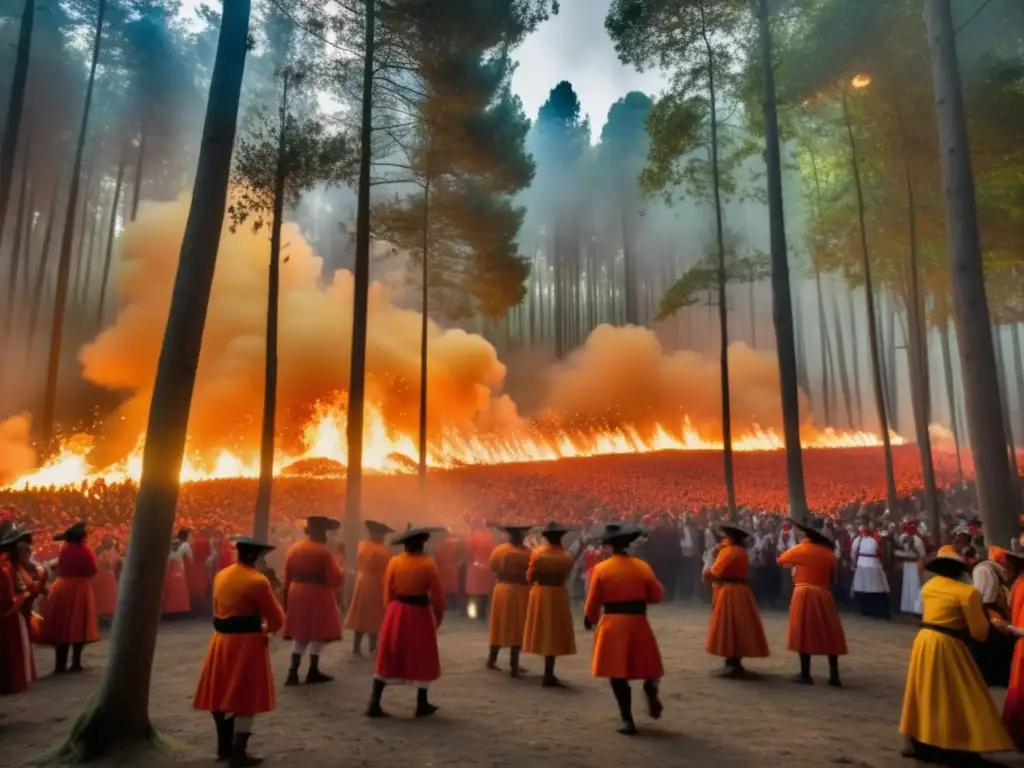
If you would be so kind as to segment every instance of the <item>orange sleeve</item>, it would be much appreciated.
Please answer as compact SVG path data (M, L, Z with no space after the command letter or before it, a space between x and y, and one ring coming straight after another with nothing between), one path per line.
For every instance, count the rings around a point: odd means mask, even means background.
M256 588L256 597L261 615L267 625L267 632L274 633L283 627L285 620L284 612L275 597L269 581L265 577L260 579Z
M396 556L389 561L385 572L384 587L384 600L385 606L395 599L394 589L395 573L399 560Z
M600 618L601 612L604 602L602 583L602 570L595 569L591 577L588 592L586 599L584 612L586 617L592 624L596 624Z
M537 573L537 564L539 557L539 549L531 550L530 562L527 571L527 581L532 583L536 577Z
M328 552L325 553L325 574L328 587L332 590L336 590L343 586L345 581L345 575L336 559Z
M500 576L503 566L503 559L504 549L501 547L497 547L490 553L489 564L491 572L496 576Z
M284 583L287 586L292 579L294 568L293 562L294 560L294 549L295 545L293 544L288 550L285 556L283 577Z
M431 566L428 570L428 593L437 628L442 624L446 608L446 601L440 578L439 572L436 566L431 561Z
M646 570L645 589L646 593L645 597L647 604L654 604L659 603L663 600L665 592L664 587L655 575L652 569L648 566Z
M733 550L738 548L735 545L723 547L719 552L710 570L712 577L720 578L724 576L729 566L738 555Z
M796 546L780 554L777 559L777 563L781 566L795 566L800 564L800 551L801 545Z

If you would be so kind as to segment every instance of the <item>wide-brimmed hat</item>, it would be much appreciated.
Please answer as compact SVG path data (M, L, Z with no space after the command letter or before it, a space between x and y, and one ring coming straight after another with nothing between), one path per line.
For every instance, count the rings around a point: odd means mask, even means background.
M641 526L627 523L614 523L610 524L606 524L598 539L604 544L620 543L621 544L628 544L643 536L647 535L647 530Z
M394 533L396 530L386 524L373 520L367 520L363 523L371 535L378 535L382 536L390 533Z
M334 531L340 528L341 524L338 520L322 516L311 516L306 519L306 526L308 530L313 530L327 532Z
M421 538L425 542L432 535L439 532L444 529L436 527L413 527L409 523L405 530L392 537L391 544L406 544Z
M21 529L11 526L6 532L0 535L0 551L6 551L12 549L19 543L23 541L32 542L32 532L25 529Z
M247 536L240 536L233 539L236 550L240 551L261 552L274 550L276 546L260 540Z
M80 521L72 525L62 532L54 536L54 541L59 541L78 542L85 538L87 533L87 528L85 523Z
M552 520L545 525L540 531L541 535L547 538L554 536L562 536L574 530L571 526L565 525Z
M719 533L738 542L743 542L750 536L750 532L736 525L725 523L717 526Z
M517 533L525 534L534 527L532 524L513 523L499 524L494 524L488 523L489 526L505 532L510 535Z
M969 567L963 558L956 555L937 554L925 562L924 569L932 573L954 579L958 579L968 572Z
M794 520L793 525L799 530L804 533L808 540L814 543L828 548L833 551L835 547L835 542L822 531L813 525L798 522Z

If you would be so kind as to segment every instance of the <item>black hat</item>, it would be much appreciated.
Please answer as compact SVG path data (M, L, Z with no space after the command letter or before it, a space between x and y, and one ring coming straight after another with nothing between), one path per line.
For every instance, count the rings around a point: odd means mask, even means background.
M749 532L739 526L727 523L718 525L719 533L739 543L744 542L750 536Z
M54 536L54 541L59 541L78 542L82 540L86 537L87 530L85 522L77 522L68 528L63 532Z
M559 538L573 530L570 526L564 525L551 520L539 533L546 538Z
M313 516L306 518L306 529L328 532L337 530L341 525L340 521L335 519L322 516Z
M443 529L435 527L413 527L408 523L406 530L392 537L391 544L406 544L418 540L426 541L432 535Z
M607 544L617 543L628 544L645 535L646 535L646 530L640 526L632 524L620 524L616 523L604 525L604 529L599 538L602 543Z
M240 536L233 539L237 551L255 552L270 551L276 548L276 546L253 538L248 536Z
M372 535L385 535L395 532L393 528L383 523L373 520L365 520L364 524L368 531Z
M28 530L16 528L12 526L0 539L0 551L6 551L14 548L19 543L23 541L32 542L32 533Z
M968 565L961 557L953 555L935 555L924 564L924 569L932 573L952 579L958 579L968 572Z
M490 526L503 531L510 535L517 533L524 534L533 528L534 526L530 524L523 524L511 523L509 524L495 524Z
M805 534L808 540L815 544L834 550L835 544L833 540L816 527L812 525L805 524L792 520L792 525Z

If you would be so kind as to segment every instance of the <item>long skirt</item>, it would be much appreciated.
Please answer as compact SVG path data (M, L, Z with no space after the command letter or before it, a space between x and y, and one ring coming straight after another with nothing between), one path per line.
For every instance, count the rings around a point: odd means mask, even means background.
M213 712L221 712L244 716L250 716L274 710L276 705L274 680L269 657L267 636L262 633L224 634L215 632L210 642L193 702L194 709Z
M541 656L564 656L576 654L575 633L571 605L565 585L555 586L534 585L530 590L522 648L524 652Z
M391 682L427 683L437 680L441 674L436 625L433 613L429 606L414 606L396 600L388 603L379 636L375 672L378 678Z
M925 745L945 750L979 753L1012 750L1013 745L990 696L981 674L966 645L960 640L929 629L922 629L918 633L913 644L909 663L899 730L901 734Z
M831 592L822 587L806 584L800 584L795 586L789 612L789 619L787 635L787 649L794 652L815 655L843 655L847 653L847 649L844 631Z
M664 673L659 647L646 616L616 614L602 616L595 633L594 648L591 672L594 677L615 679L648 680L659 680Z
M99 629L91 578L70 578L60 577L52 584L45 606L42 644L54 646L96 642L100 638Z
M499 647L522 647L531 587L524 585L499 583L495 585L493 594L489 620L489 645Z
M345 628L353 631L374 634L379 633L383 620L385 611L384 600L384 573L359 573L356 578L353 594L346 618Z
M724 658L757 658L768 657L770 653L753 593L747 584L723 583L715 587L712 613L707 632L705 649L707 653Z
M301 642L328 642L341 639L342 633L340 614L335 592L323 584L299 582L291 582L288 589L286 619L282 636L286 639L292 639Z
M1002 721L1019 751L1024 751L1024 643L1018 642L1014 650L1008 687L1002 713Z

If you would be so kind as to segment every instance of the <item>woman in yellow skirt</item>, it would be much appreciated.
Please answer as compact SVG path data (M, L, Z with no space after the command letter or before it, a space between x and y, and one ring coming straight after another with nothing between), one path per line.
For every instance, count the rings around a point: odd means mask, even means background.
M935 556L924 569L936 575L922 587L923 618L921 628L912 646L899 731L908 740L903 755L920 760L960 766L982 763L978 753L1008 751L1014 748L967 644L969 639L985 642L990 627L979 592L962 578L968 573L967 564L958 556Z
M519 663L531 587L526 576L531 560L531 550L523 544L531 525L499 525L508 535L510 540L496 547L491 554L489 564L496 581L492 595L489 620L489 653L486 665L488 669L497 670L498 657L501 647L509 648L511 677L518 678L524 673Z
M543 687L559 688L565 686L554 674L556 657L576 655L575 633L570 601L565 582L573 568L574 558L561 544L563 537L571 529L552 521L540 533L549 543L533 550L526 577L532 585L528 600L522 648L523 652L544 657Z

